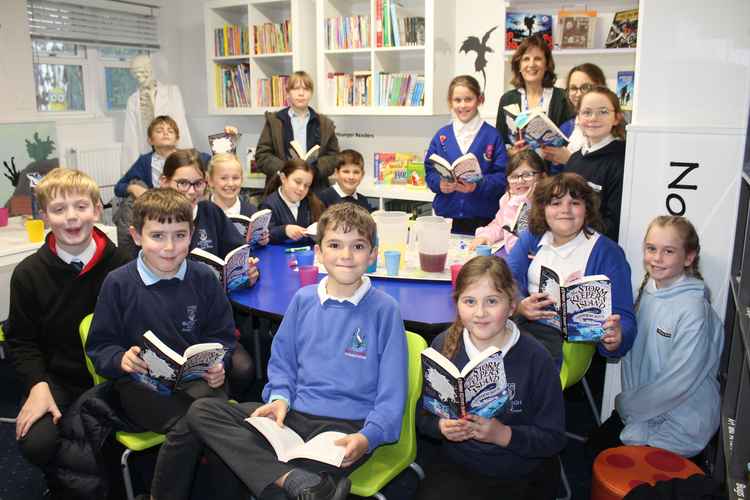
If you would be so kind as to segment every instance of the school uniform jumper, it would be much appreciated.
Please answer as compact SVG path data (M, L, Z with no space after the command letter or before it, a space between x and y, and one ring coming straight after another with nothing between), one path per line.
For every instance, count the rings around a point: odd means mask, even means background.
M497 131L489 124L483 122L468 150L475 155L479 162L483 177L472 193L455 192L447 194L440 192L440 176L429 158L432 154L436 154L451 162L460 157L462 153L454 133L452 123L442 127L432 139L425 157L426 181L429 188L436 194L433 203L433 207L437 215L457 219L480 219L484 221L473 226L471 233L480 225L486 225L496 213L499 200L506 188L505 172L507 156Z
M197 203L197 214L194 222L195 226L189 249L200 248L213 254L223 259L230 251L245 243L245 239L238 231L220 207L206 199Z
M616 351L607 351L601 343L596 344L598 351L602 356L614 358L621 357L630 350L636 337L637 330L633 305L630 268L623 251L616 243L603 235L599 235L588 258L583 276L602 274L608 276L612 287L612 313L621 315L622 342ZM528 273L530 264L540 247L541 236L525 231L521 235L506 261L512 273L522 299L529 296ZM526 330L524 323L528 323L528 327L549 334L540 339L553 355L553 359L560 362L562 354L562 335L552 327L533 321L524 320L519 320L519 328Z
M319 193L317 195L326 208L327 208L334 204L344 202L349 202L354 203L364 208L369 212L373 211L366 197L359 193L355 193L356 197L353 195L342 197L332 185Z
M691 457L701 452L718 428L720 417L720 398L718 378L718 368L723 346L723 325L708 301L708 289L703 281L692 277L685 277L667 288L657 289L652 281L644 288L638 310L638 336L622 363L622 392L616 397L615 406L625 426L620 435L622 442L629 445L647 445L666 449L686 457Z
M617 139L599 149L584 155L582 150L573 154L564 168L563 172L577 173L587 180L592 187L598 192L600 199L600 211L605 227L604 234L613 241L618 242L619 233L625 154L625 142Z
M272 212L271 219L269 223L270 243L282 243L289 240L286 234L286 225L293 224L305 228L313 223L311 210L307 197L301 200L296 219L293 215L291 211L282 198L277 190L269 195L260 205L260 209L270 209ZM313 241L307 237L298 241L298 243L304 244L308 244Z

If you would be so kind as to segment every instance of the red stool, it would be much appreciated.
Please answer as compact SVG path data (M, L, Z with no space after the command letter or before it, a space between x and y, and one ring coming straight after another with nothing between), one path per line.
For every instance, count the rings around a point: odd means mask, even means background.
M702 470L692 462L674 453L658 448L643 446L623 446L605 450L597 456L593 466L593 478L591 500L620 500L632 489L641 484L654 484L658 481L668 480L674 478L687 478L695 474L704 474Z

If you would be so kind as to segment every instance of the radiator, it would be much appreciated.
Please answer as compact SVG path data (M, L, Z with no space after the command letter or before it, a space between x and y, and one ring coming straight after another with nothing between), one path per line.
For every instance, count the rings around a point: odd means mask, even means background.
M110 202L114 196L114 186L120 178L120 164L121 144L117 143L75 147L68 150L67 159L67 166L84 172L93 178L100 187L102 200L105 204Z

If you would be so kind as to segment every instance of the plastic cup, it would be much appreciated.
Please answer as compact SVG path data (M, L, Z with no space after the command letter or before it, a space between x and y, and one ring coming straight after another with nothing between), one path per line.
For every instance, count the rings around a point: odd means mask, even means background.
M298 267L307 266L312 266L314 263L314 250L305 250L303 251L295 252Z
M399 272L401 256L401 252L394 250L389 250L384 252L384 255L387 273L388 276L397 276Z
M39 219L33 219L25 221L25 226L27 233L30 242L39 242L43 241L44 237L44 221Z
M9 209L5 207L0 207L0 227L2 227L7 226L8 222L9 213Z
M491 254L491 247L488 245L481 244L483 245L478 245L476 248L476 255L481 256L490 256Z
M459 263L455 264L450 265L451 276L451 280L452 288L455 289L456 285L456 280L459 273L462 268L463 264Z
M309 265L304 265L299 267L299 272L300 286L304 286L314 284L318 282L319 271L317 266Z

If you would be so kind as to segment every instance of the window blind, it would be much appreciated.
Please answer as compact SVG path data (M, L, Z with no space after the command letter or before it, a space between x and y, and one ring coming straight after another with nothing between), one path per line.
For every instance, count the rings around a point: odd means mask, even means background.
M91 45L113 45L159 49L157 8L148 6L100 0L85 3L74 0L65 1L45 0L27 0L27 16L32 37L47 38Z

